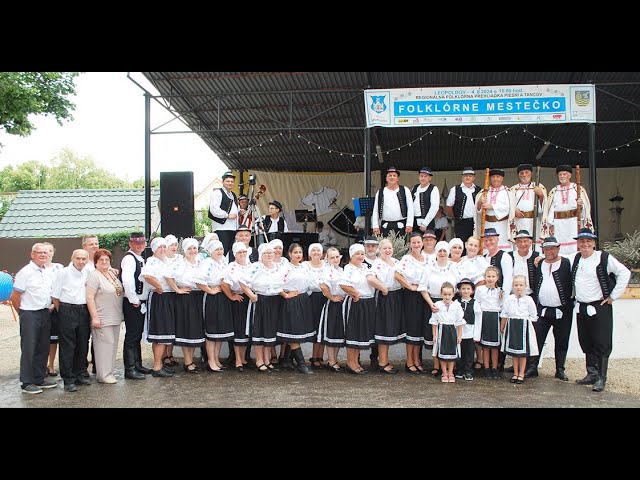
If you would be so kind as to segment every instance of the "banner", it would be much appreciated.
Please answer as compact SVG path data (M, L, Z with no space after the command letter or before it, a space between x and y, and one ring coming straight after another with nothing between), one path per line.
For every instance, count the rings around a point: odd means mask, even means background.
M478 87L426 88L365 90L365 111L367 126L394 127L516 124L591 123L595 122L595 85L548 85L519 85Z

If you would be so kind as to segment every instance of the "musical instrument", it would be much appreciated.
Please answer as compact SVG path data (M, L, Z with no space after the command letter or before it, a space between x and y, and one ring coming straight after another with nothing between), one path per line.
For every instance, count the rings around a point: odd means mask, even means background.
M581 227L581 223L582 209L579 203L581 196L581 183L580 166L576 164L576 180L577 206L577 233L579 233Z
M256 248L261 243L266 243L269 241L263 227L262 216L259 208L256 202L266 193L267 187L263 184L259 184L258 191L254 194L255 185L253 183L250 188L250 193L249 197L251 198L248 208L251 210L253 219L254 221L256 237ZM260 234L262 231L262 237Z
M487 213L485 207L482 210L481 222L480 237L480 246L479 255L483 255L484 245L484 237L486 218ZM489 187L490 175L490 168L485 168L485 174L483 196L483 203L487 202L486 201Z

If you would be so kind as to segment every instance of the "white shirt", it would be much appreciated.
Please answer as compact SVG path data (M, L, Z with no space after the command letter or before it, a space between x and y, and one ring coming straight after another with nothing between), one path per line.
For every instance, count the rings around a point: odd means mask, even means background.
M460 303L456 300L447 305L441 300L434 303L439 308L438 312L433 314L428 324L434 325L443 324L459 326L467 324L464 318L464 312Z
M240 279L242 283L251 289L254 293L267 296L273 296L277 295L282 291L283 277L287 269L279 267L275 265L271 268L267 268L262 262L257 262L251 264L244 277Z
M222 189L231 201L231 209L228 213L220 208L220 205L222 201L222 193L220 189L216 189L211 193L209 210L214 217L219 218L225 218L227 219L223 225L215 221L211 221L212 231L223 230L231 230L236 231L238 227L238 218L232 219L228 218L230 214L238 214L239 210L233 198L233 194L229 191L228 193L224 187Z
M466 187L463 182L460 185L463 193L468 197L465 204L462 218L475 218L475 210L473 196L475 189L473 183L471 188ZM450 189L446 202L446 206L453 207L455 203L456 187Z
M123 258L121 262L121 277L125 296L131 304L140 304L140 299L136 293L135 278L136 262L132 256L127 254ZM145 262L143 257L139 256L130 250L126 253L131 253L138 261L142 261L143 267Z
M561 307L561 300L559 296L555 282L551 273L558 270L562 262L559 257L558 261L552 263L548 263L543 260L541 265L542 277L542 281L538 298L541 305L545 307Z
M220 262L216 262L213 258L210 257L199 263L199 276L203 281L201 284L207 285L211 287L216 287L220 285L223 279L226 270L227 264L223 256Z
M478 255L472 258L467 256L463 257L457 265L460 279L464 278L468 278L475 284L483 280L486 268L490 265L487 259Z
M144 280L144 275L152 277L158 281L162 288L163 292L172 292L172 290L166 281L165 277L169 264L165 259L164 261L157 257L151 256L146 262L141 271L139 278L140 281L145 281L146 290L151 291L155 291L155 288L153 287Z
M421 253L423 260L421 261L417 260L410 254L405 255L400 261L397 270L405 279L410 284L419 285L427 264L427 259L425 254Z
M199 264L198 262L192 264L184 257L173 262L165 273L165 277L174 279L177 286L181 288L189 288L196 291L200 290L197 286L197 282L202 284L206 283L204 279L200 277Z
M51 304L51 287L52 289L51 277L45 273L45 268L39 268L32 260L30 263L24 267L16 274L14 282L13 289L21 293L20 308L22 310L34 311L48 308Z
M285 233L289 232L288 226L286 221L284 217L280 217L276 220L270 219L272 220L270 226L270 227L267 233L279 232L278 231L278 224L279 218L282 218L282 220L284 223L284 228L283 232ZM265 216L264 219L267 220L265 219L269 216Z
M399 221L403 218L397 196L399 189L391 190L387 187L384 187L383 191L384 205L383 203L382 219L378 219L378 212L379 208L378 199L378 193L375 197L374 208L372 213L371 224L372 228L380 228L380 225L386 221ZM413 226L414 218L413 200L410 190L404 185L405 195L405 199L407 207L407 217L405 226Z
M242 289L240 286L240 282L249 271L249 266L250 268L251 264L247 259L247 265L241 265L236 261L229 263L225 271L224 278L224 282L228 284L233 292L238 293L243 293Z
M440 217L435 219L435 229L443 229L448 228L448 221L447 217L443 215L443 216Z
M533 189L536 186L534 181L527 184L518 183L515 187L514 195L515 207L524 212L532 212L535 206L534 202L538 198Z
M465 322L465 325L463 325L462 334L462 339L470 339L475 337L475 330L478 329L479 330L481 326L482 316L482 311L478 301L475 301L473 305L475 320L474 318L475 323L471 325ZM468 305L468 301L462 300L459 301L464 313ZM478 333L478 340L480 337L480 330Z
M315 281L310 272L309 265L305 262L296 266L289 262L285 267L286 271L284 275L281 290L286 291L291 291L296 290L301 294L305 293L309 295L311 294L311 288Z
M513 276L518 275L523 275L526 280L526 287L524 293L526 295L531 295L532 289L530 288L527 261L532 255L532 251L530 249L525 257L522 257L517 250L512 253L514 253L514 257ZM513 291L512 287L509 291Z
M581 303L590 303L599 300L603 300L603 294L597 276L596 267L600 264L602 251L595 251L592 255L587 258L582 257L578 265L575 280L576 300ZM609 253L607 267L608 273L613 273L616 277L616 285L610 295L611 300L616 300L624 291L630 279L631 272L622 264ZM577 252L567 256L573 264Z
M509 215L510 206L509 191L503 184L497 188L490 187L487 192L486 202L492 206L487 209L487 215L492 215L499 219L501 219ZM476 201L479 206L478 211L481 211L482 198L484 197L480 191L476 198ZM502 221L507 221L507 219Z
M360 298L372 298L375 293L375 288L368 283L367 277L371 275L375 277L375 273L370 269L363 265L359 268L351 264L347 264L344 269L342 280L339 280L339 285L348 286L352 287L357 290L360 295Z
M502 308L503 302L501 295L501 288L489 288L484 285L477 287L475 295L476 303L478 303L482 311L500 312Z
M554 214L556 212L563 212L573 210L577 208L577 188L576 184L569 182L568 186L557 185L553 196L550 200L550 204L548 212L547 221L548 225L554 225L555 221ZM570 218L574 223L576 223L576 218Z
M423 219L418 219L418 226L426 226L435 218L440 202L440 196L438 187L434 185L430 197L430 208ZM419 186L416 191L415 196L415 200L413 200L414 214L415 218L422 215L420 205L420 198L419 194L426 191L431 184L426 187ZM385 196L385 204L386 206L387 200Z
M308 207L315 206L317 215L323 215L331 212L331 205L334 204L336 200L339 196L339 192L333 188L324 186L317 192L312 192L308 194L300 200L301 204Z
M322 244L325 250L329 247L337 244L336 237L335 233L331 229L324 227L322 231L319 233L318 242Z
M395 278L395 273L400 262L400 261L392 257L393 267L380 258L376 259L373 263L372 269L376 275L377 278L391 291L402 288Z
M458 270L455 263L449 261L446 266L441 267L435 262L429 263L423 273L418 287L418 291L427 291L432 298L441 298L441 288L443 283L448 282L452 284L455 290L457 284L460 279L458 277Z
M343 273L343 269L340 267L328 267L323 271L323 275L319 282L326 285L329 289L331 294L335 296L336 295L344 296L346 295L344 291L340 286L339 283L342 278Z
M531 297L527 295L523 295L522 297L518 297L514 294L510 294L505 303L500 317L507 318L518 318L528 320L533 322L537 321L537 311L535 303Z
M85 283L89 273L86 267L79 271L75 266L71 265L63 268L54 281L51 296L57 299L61 302L77 305L86 305L86 288Z
M325 274L325 270L329 267L323 262L322 267L314 267L309 260L303 263L306 264L308 268L308 272L312 280L310 291L313 292L321 292L320 285L321 280Z

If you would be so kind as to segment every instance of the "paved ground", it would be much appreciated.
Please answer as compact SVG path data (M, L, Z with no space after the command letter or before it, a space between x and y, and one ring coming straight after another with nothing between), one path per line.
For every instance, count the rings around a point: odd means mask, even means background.
M583 362L576 360L570 363L567 370L572 382L561 382L552 378L552 361L544 361L541 378L526 380L523 385L511 385L507 379L497 380L476 379L472 382L457 380L455 384L444 384L428 375L410 375L403 372L395 376L371 373L365 376L358 376L321 370L313 375L304 375L293 372L282 372L265 375L250 369L241 374L229 370L222 374L207 373L187 374L180 369L174 378L166 379L149 377L143 381L124 380L120 347L118 359L117 385L98 384L92 375L92 386L80 386L77 393L65 393L61 385L37 395L21 394L18 377L20 352L18 328L7 308L0 305L0 407L56 407L67 408L90 407L167 407L174 408L197 407L566 407L640 407L640 396L628 393L624 386L598 394L590 391L590 387L576 385L572 380L583 375ZM404 346L393 346L391 352L392 362L401 367L404 357ZM146 345L144 351L145 364L150 365L151 347ZM610 362L610 370L621 368L623 360ZM368 353L362 357L364 366L368 364ZM305 346L305 356L309 357L309 346ZM340 358L344 364L344 352Z

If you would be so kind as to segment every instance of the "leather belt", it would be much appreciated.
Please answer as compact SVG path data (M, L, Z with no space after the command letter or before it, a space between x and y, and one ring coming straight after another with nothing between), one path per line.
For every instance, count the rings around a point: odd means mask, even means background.
M73 304L64 302L60 302L60 305L63 306L71 308L82 309L86 309L88 305L84 304Z
M524 218L534 218L534 212L532 211L521 211L522 214Z
M487 220L485 221L494 222L498 222L503 221L508 219L508 215L504 217L499 219L495 216L487 214L485 218Z
M554 212L554 218L557 219L562 219L573 218L577 217L577 209L572 210L560 212Z

